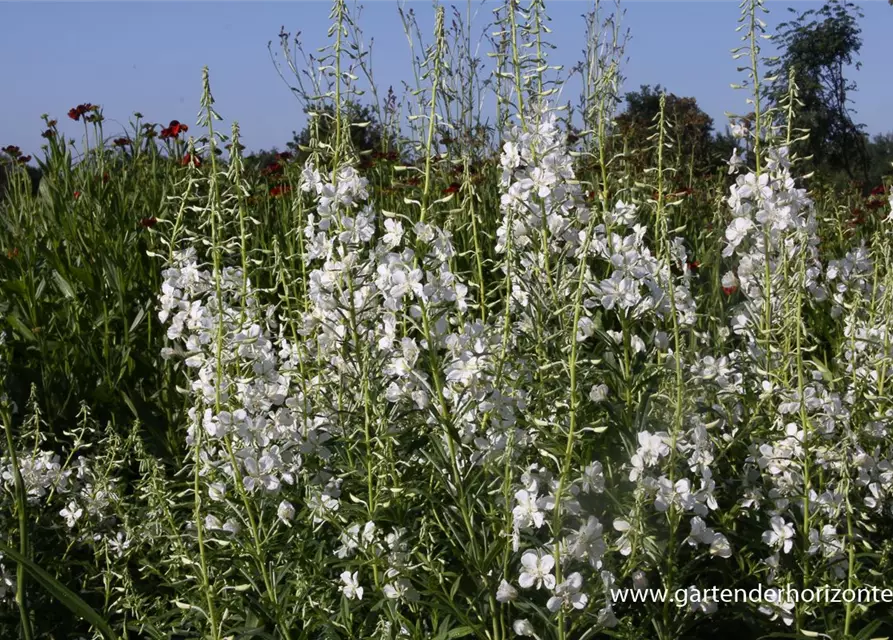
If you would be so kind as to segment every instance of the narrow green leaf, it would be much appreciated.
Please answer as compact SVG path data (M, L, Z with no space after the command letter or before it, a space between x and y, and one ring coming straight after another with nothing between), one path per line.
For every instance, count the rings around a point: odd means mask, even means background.
M93 609L77 595L26 557L22 556L18 551L0 542L0 552L14 561L22 565L32 578L48 591L53 597L76 615L88 622L108 640L118 640L117 636L105 620Z

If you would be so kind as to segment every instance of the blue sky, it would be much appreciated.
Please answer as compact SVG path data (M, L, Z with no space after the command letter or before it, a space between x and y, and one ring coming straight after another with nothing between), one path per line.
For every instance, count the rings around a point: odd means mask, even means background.
M325 44L330 4L322 0L281 2L0 2L0 83L6 95L0 103L0 146L18 145L27 153L39 152L42 113L56 117L63 132L77 137L83 129L65 116L69 108L85 101L103 106L108 136L119 134L134 111L141 111L149 121L166 122L175 119L193 125L199 105L202 66L208 65L218 110L226 121L239 120L245 145L252 150L282 146L303 123L300 106L275 71L266 46L271 39L276 43L281 26L290 32L301 31L309 49ZM624 27L630 29L624 90L635 90L642 84L660 84L677 95L694 96L720 129L725 125L724 111L745 112L744 93L728 86L741 78L728 51L738 45L737 0L625 2ZM893 132L893 73L890 69L893 10L885 0L863 2L861 70L850 72L860 88L854 97L858 121L865 123L870 133ZM409 50L394 0L367 0L360 22L367 38L374 38L373 65L383 91L411 77ZM581 0L554 0L547 4L556 50L551 61L569 67L581 58L585 28L581 16L592 4ZM769 28L790 17L788 5L804 11L821 3L801 0L794 2L767 2ZM433 25L432 3L419 0L410 2L424 28ZM477 32L484 26L495 3L484 3ZM562 99L577 102L577 89ZM465 9L465 0L454 3Z

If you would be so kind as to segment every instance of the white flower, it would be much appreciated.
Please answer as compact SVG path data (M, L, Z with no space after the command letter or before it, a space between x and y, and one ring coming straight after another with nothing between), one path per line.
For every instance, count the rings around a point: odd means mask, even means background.
M341 591L348 600L355 599L362 600L364 590L362 586L359 585L357 572L344 571L340 575L341 580L344 584L340 588Z
M538 638L532 625L527 619L519 619L514 621L513 626L514 631L517 636Z
M588 601L588 595L580 593L583 581L581 574L578 572L574 572L564 581L556 586L554 594L547 602L547 608L554 613L558 611L562 606L566 606L576 609L581 609L585 607Z
M78 520L80 519L83 514L83 509L78 507L74 501L70 501L67 506L60 511L60 515L64 517L69 528L73 528Z
M532 526L537 529L541 527L544 523L545 516L537 504L537 496L525 490L519 490L515 495L518 504L513 509L513 515L514 523L516 528L524 528Z
M624 556L629 556L632 551L632 546L629 538L632 527L628 521L621 519L615 519L613 522L613 528L621 534L617 541L618 551Z
M241 527L237 521L233 519L229 519L223 524L222 529L225 531L233 535L237 535L241 529Z
M220 501L224 499L225 495L225 485L222 483L210 483L208 491L210 499L216 501Z
M401 243L404 231L401 221L388 218L384 220L384 224L386 232L382 238L382 241L388 249L392 249Z
M109 539L109 546L112 551L118 558L122 557L124 553L131 545L131 538L130 540L122 530L116 533L115 539Z
M294 506L290 502L282 500L279 505L277 511L277 518L290 527L290 521L294 518L295 512Z
M518 595L518 591L509 583L503 579L498 587L496 595L496 600L501 603L505 603L516 599Z
M661 432L653 434L647 431L638 432L637 438L640 446L631 459L631 464L632 468L629 475L629 479L634 482L639 478L645 468L651 467L657 463L661 457L667 456L670 452L670 448L668 443L669 437L665 432Z
M733 173L746 164L747 152L741 152L739 155L739 149L735 148L731 157L728 162L729 166L728 175Z
M736 217L729 225L726 230L725 235L729 243L727 249L723 251L723 255L729 256L733 250L738 247L747 236L750 230L754 228L754 224L750 219L741 217Z
M768 545L782 550L783 553L788 553L791 549L793 545L793 539L795 532L792 525L785 522L783 518L779 516L773 516L770 520L771 529L764 532L762 536L763 542Z
M605 481L603 472L603 468L600 462L595 461L585 467L581 483L581 488L584 493L603 493L605 486Z
M605 384L598 384L600 385L595 385L591 388L589 393L589 397L593 402L598 403L602 402L607 398L609 393L609 387Z
M721 284L723 288L728 289L734 289L738 287L740 283L738 278L733 271L728 271L721 277Z
M624 203L622 200L618 200L615 205L613 211L608 212L608 222L611 224L618 224L632 226L636 221L636 205Z
M555 584L555 578L551 573L555 563L553 555L539 553L534 551L527 551L522 555L521 562L524 569L519 576L519 585L526 589L534 586L538 589L544 587L550 590L554 588Z
M407 578L401 578L384 586L383 591L385 596L390 599L399 599L414 600L419 596Z
M714 537L710 544L710 554L724 558L729 558L732 554L731 546L727 538L722 534L718 533L714 533Z

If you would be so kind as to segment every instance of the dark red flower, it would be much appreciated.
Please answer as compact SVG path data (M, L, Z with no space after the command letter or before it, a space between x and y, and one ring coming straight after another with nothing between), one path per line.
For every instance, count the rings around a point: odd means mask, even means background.
M91 112L98 112L99 107L90 103L83 103L69 110L68 117L77 122L81 117Z
M282 166L278 163L275 163L263 168L261 172L264 175L271 175L283 172L282 171Z
M444 194L453 194L459 191L461 185L457 182L453 182L446 188L443 191Z
M160 135L160 139L167 139L172 138L177 139L180 134L188 132L188 126L176 120L172 120L168 127L162 129Z
M200 167L202 163L201 162L201 157L187 153L183 158L181 162L182 166L187 166L191 163L194 167Z
M53 129L48 129L43 132L42 132L41 136L47 139L54 138L57 132Z
M18 162L22 164L27 164L33 158L29 155L27 156L22 156L18 158Z
M722 288L725 295L729 296L736 292L738 290L738 286L736 284L735 286L725 287Z
M154 227L157 223L157 217L145 217L140 219L140 225L145 228L150 228Z
M294 155L290 152L286 151L275 154L275 159L282 161L287 161L292 159Z
M119 137L121 138L116 138L113 143L115 146L122 147L126 146L131 144L131 140L129 138L123 137Z
M270 188L270 195L273 197L277 197L285 194L291 191L291 187L288 185L278 185Z
M81 192L79 191L74 191L73 197L75 198L73 199L79 199Z
M14 247L13 248L8 250L7 253L7 258L11 260L11 259L15 259L19 255L19 251L18 248Z
M10 145L5 147L0 150L12 157L16 159L21 156L21 151L19 147L14 145Z
M695 261L688 262L687 265L690 271L694 272L698 271L698 270L701 265L700 261L695 260Z

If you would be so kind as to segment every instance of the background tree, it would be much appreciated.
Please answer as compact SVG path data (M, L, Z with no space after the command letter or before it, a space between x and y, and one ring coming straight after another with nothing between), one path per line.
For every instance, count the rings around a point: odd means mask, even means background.
M704 170L712 164L712 155L713 141L712 137L713 121L698 105L694 97L680 97L668 92L666 100L666 117L671 126L674 147L671 152L675 157L677 167L684 168L691 167L696 171ZM647 149L655 146L647 141L653 130L654 120L660 109L660 96L663 90L660 86L641 85L640 91L625 93L626 110L616 118L617 130L628 149ZM651 161L651 157L641 157L646 164Z
M350 136L354 151L358 154L377 151L384 152L393 146L393 141L387 140L382 127L372 107L348 100L343 107L342 117L353 124L366 123L363 127L355 126L350 126ZM324 143L334 143L334 113L330 104L317 107L306 107L304 111L307 115L315 111L322 114L315 119L318 123L320 141ZM293 131L293 138L286 145L296 156L302 162L306 154L299 149L308 146L311 140L311 129L312 119L299 133Z
M849 66L861 67L857 59L862 43L858 19L864 16L856 4L839 0L829 0L820 8L799 13L790 8L797 18L779 25L778 41L781 55L769 66L777 79L769 89L770 98L776 103L788 92L789 72L793 68L801 107L795 115L793 126L810 130L808 139L800 143L800 156L811 156L810 168L828 177L867 180L868 164L864 126L854 121L849 94L856 90L856 84L844 76Z
M869 164L868 187L875 187L880 185L887 181L893 181L893 131L888 133L876 135L866 144Z

